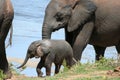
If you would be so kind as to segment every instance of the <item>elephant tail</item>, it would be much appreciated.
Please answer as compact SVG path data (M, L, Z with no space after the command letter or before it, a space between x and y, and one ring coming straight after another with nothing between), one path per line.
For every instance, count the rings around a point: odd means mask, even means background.
M79 62L74 58L72 58L73 62L73 64L75 64Z
M9 42L6 46L6 48L10 45L12 45L12 41L13 29L13 25L11 25L10 30L10 35Z

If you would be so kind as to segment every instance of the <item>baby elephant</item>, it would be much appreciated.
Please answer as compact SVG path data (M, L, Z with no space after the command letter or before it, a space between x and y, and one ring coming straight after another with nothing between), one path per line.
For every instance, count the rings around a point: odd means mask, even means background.
M27 62L29 58L33 58L33 57L37 58L41 57L41 59L37 66L36 70L39 77L43 77L42 76L41 68L44 67L46 68L46 75L49 76L51 72L51 69L52 61L55 65L55 74L57 74L58 73L60 68L62 64L64 59L65 59L66 63L69 68L74 64L75 64L75 61L73 57L73 51L71 47L66 41L62 40L40 40L32 42L28 49L26 57L23 64L19 67L17 68L20 68L24 66Z

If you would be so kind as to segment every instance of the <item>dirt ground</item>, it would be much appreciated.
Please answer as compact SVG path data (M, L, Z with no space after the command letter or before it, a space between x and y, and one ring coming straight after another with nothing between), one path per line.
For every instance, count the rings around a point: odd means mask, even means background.
M78 78L88 78L93 77L91 75L101 76L114 77L120 77L120 72L112 70L110 71L103 71L95 72L91 74L86 74L88 75L84 74L74 75L68 77L64 79L64 78L58 80L72 80ZM9 80L20 80L26 78L28 77L24 75L18 75L20 76L16 75L13 75L11 79L6 79ZM32 76L31 78L33 78ZM120 68L120 67L119 66L119 68ZM34 76L34 78L35 78L35 77Z
M120 77L120 66L118 67L117 67L113 70L105 71L101 71L93 72L90 74L85 74L73 75L68 78L65 78L65 80L72 80L76 78L90 78L92 75L101 76L116 77ZM14 75L14 73L11 79L6 79L9 80L20 80L24 78L27 78L27 76L23 75ZM12 58L8 58L9 62L16 62L21 64L22 62L23 64L23 59ZM38 62L32 61L34 62L29 61L27 64L27 66L34 67L36 67L37 63ZM60 80L64 80L63 77L62 79L58 79ZM32 76L31 78L33 78ZM33 63L34 63L34 64L33 65Z

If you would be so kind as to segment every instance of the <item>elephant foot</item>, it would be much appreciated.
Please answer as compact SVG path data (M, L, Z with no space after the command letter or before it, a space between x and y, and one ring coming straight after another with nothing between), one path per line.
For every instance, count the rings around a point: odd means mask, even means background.
M40 69L37 69L38 78L39 77L43 77L42 74L43 76L43 71L42 73Z
M5 76L5 80L8 79L10 79L12 76L12 74L10 70L4 72Z
M1 77L5 79L10 79L12 77L12 73L11 73L9 65L5 54L0 54L0 69L3 73L5 76Z

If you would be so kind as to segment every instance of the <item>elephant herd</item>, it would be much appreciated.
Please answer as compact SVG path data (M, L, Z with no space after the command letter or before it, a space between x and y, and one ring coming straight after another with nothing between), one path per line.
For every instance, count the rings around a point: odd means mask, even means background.
M50 76L50 71L51 63L54 62L56 66L55 71L57 74L64 58L66 61L68 66L70 67L75 64L75 62L80 60L83 51L87 45L87 44L91 44L94 48L96 53L96 60L100 60L100 57L104 57L105 49L110 46L115 46L118 53L120 53L120 9L119 11L120 5L120 0L51 0L48 4L46 8L45 13L42 29L42 40L38 41L35 41L29 46L27 54L31 54L32 55L27 55L25 60L24 62L19 68L24 65L25 65L28 59L34 57L41 57L41 60L38 65L36 69L39 77L43 73L40 71L41 67L46 67L47 72L45 73ZM14 17L14 13L12 5L10 1L11 0L0 0L0 68L3 72L3 73L7 75L7 78L10 78L12 74L11 73L6 56L5 44L5 40L9 30L10 29L12 25L12 21ZM54 32L57 30L62 29L60 28L64 28L65 32L65 40L67 41L55 40L50 40L51 38L52 32Z

